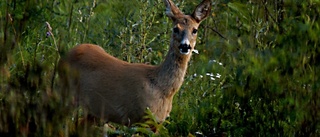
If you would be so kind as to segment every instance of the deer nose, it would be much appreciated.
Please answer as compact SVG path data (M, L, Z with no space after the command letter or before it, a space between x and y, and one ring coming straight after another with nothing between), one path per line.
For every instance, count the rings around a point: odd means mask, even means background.
M189 54L190 50L191 52L191 48L190 44L183 43L185 44L180 44L178 48L179 48L181 54Z

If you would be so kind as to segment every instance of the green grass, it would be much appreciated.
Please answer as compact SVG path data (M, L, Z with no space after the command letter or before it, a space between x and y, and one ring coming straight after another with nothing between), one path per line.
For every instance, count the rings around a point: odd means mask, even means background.
M196 48L200 54L194 54L190 62L184 84L174 98L172 112L166 123L160 124L155 123L150 113L147 117L149 125L141 123L133 128L126 127L114 124L117 129L107 129L101 124L91 127L75 127L75 114L80 109L71 107L70 96L59 88L59 77L56 72L57 60L71 48L80 43L91 43L100 45L110 54L126 61L145 63L156 65L161 63L167 51L171 33L171 22L165 15L165 9L162 0L144 0L122 1L115 0L77 1L54 1L45 0L11 1L0 1L0 132L0 136L100 136L106 133L114 135L127 136L219 136L223 135L232 136L320 136L320 84L319 79L320 61L320 50L319 46L320 32L320 2L316 0L299 1L291 0L262 2L234 1L220 0L214 1L212 15L203 22L199 29L198 39ZM191 13L193 9L200 1L184 0L173 1L187 13ZM150 131L150 124L160 131L156 134ZM51 25L51 30L47 27L46 21Z

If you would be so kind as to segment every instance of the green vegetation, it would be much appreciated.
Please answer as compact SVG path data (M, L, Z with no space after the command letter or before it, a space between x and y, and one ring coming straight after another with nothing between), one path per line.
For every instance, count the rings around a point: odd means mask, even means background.
M167 122L160 125L154 122L151 114L147 115L149 125L153 126L160 131L156 134L152 133L147 124L142 123L133 128L114 125L119 130L106 131L102 124L90 127L75 127L74 113L78 110L70 106L71 102L67 93L59 92L59 77L56 71L57 61L67 50L80 43L91 43L100 45L109 53L121 59L131 62L149 63L155 65L161 63L167 51L172 28L170 20L164 14L165 9L162 0L133 0L129 1L109 0L96 0L92 1L80 0L65 1L53 0L1 0L0 6L0 136L101 136L106 132L123 136L215 136L320 136L320 48L319 44L320 34L320 0L272 0L250 1L214 0L212 15L202 23L199 29L198 39L196 48L200 53L193 55L184 84L174 99L172 112ZM176 0L174 1L185 13L191 13L193 9L201 0Z

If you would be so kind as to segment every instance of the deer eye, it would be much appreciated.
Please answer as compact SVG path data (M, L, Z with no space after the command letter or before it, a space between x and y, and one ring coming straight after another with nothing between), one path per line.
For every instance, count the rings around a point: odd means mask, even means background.
M197 31L197 29L193 29L192 34L197 34L198 29Z
M175 33L179 33L179 29L176 27L174 28L173 29L174 34Z

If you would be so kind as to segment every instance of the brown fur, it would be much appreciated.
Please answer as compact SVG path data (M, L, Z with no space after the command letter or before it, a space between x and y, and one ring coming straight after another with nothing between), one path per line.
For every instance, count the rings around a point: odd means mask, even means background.
M163 63L158 66L154 66L135 63L129 63L116 58L108 54L100 46L89 44L82 44L75 47L60 62L60 66L64 68L69 68L72 73L60 74L65 80L64 84L69 85L70 89L76 92L78 103L86 108L89 114L107 121L128 125L141 121L147 107L153 112L159 122L163 122L169 114L171 110L173 97L182 85L187 68L188 62L191 56L191 52L187 55L181 54L178 47L183 38L187 38L190 42L191 49L195 49L196 35L191 34L193 29L197 29L199 24L207 15L207 13L198 21L190 15L185 15L169 0L164 0L167 7L167 15L173 19L174 26L178 28L180 32L179 35L173 32L169 51ZM211 5L209 0L204 0L198 7L205 5L206 9L204 11L210 10ZM170 10L175 12L168 13Z

